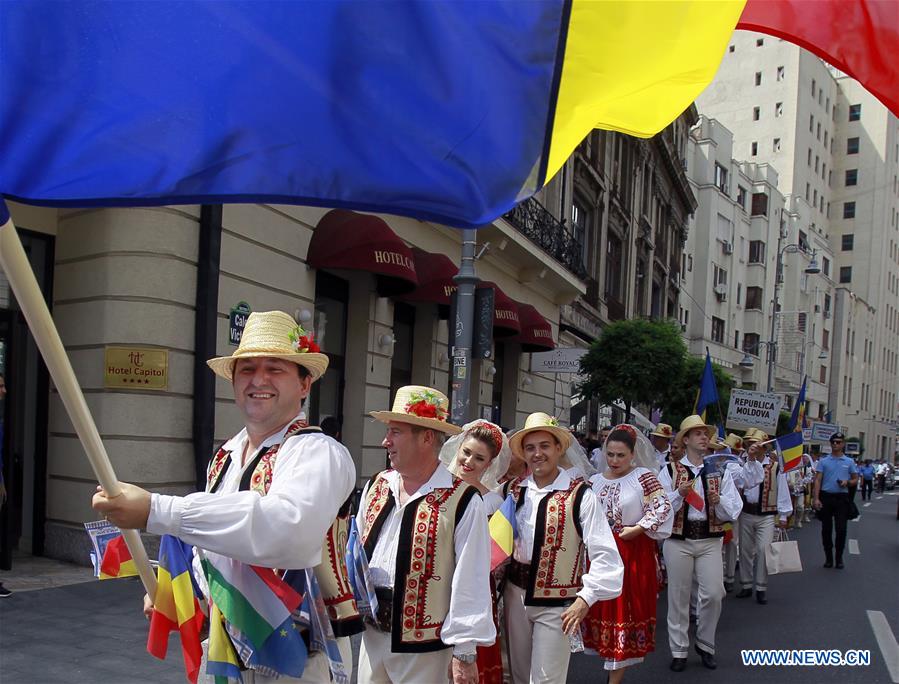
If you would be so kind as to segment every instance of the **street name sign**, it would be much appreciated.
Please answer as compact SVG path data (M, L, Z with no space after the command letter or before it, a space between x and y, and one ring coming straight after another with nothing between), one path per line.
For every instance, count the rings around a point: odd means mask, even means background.
M238 346L240 342L247 319L251 312L251 307L247 302L242 301L229 311L229 344L233 346Z
M571 373L578 374L580 370L580 360L588 350L584 348L558 348L551 351L531 353L531 372L552 373Z
M727 428L739 429L758 428L772 435L776 430L780 410L783 404L783 398L780 394L748 391L749 390L733 389L730 395L730 400L726 424Z

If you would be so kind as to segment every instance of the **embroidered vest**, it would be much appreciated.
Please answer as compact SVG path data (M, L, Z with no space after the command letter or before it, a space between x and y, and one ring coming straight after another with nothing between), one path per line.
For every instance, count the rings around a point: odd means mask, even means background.
M345 555L348 540L349 520L352 498L352 494L338 512L336 519L325 535L321 562L313 570L322 592L323 599L336 637L349 636L364 631L364 624L357 608L352 588L349 583ZM240 485L240 490L252 490L263 496L267 494L271 485L274 468L280 448L289 437L306 434L321 434L318 427L309 428L305 421L297 421L288 428L283 441L259 452L244 472ZM230 452L220 449L210 463L207 479L207 492L215 492L230 463Z
M720 496L720 477L707 478L704 472L700 475L706 504L704 509L709 525L709 537L723 537L725 532L723 523L718 520L714 511L714 507L708 504L710 492ZM683 484L689 481L693 478L692 472L678 461L668 463L669 473L672 477L673 488L674 492ZM672 529L671 539L684 539L684 526L688 504L684 502L680 509L675 513Z
M759 500L758 498L759 509L762 515L773 515L777 513L778 483L778 475L779 467L777 462L770 458L768 463L762 466L764 475L762 483L759 486ZM744 494L744 502L746 501Z
M449 610L453 575L455 567L455 528L478 490L454 476L451 487L435 489L426 495L406 505L401 522L396 560L392 610L391 649L393 653L416 653L437 651L448 647L440 639L443 623ZM371 558L383 526L396 504L386 477L387 470L375 476L369 486L362 508L364 515L361 538L367 557Z
M569 604L582 586L581 579L583 573L585 550L580 519L581 502L586 493L591 491L590 486L580 479L572 481L568 489L554 491L545 495L538 505L528 586L526 590L525 604L535 606L564 606ZM508 489L516 503L516 511L524 503L526 487L515 481Z

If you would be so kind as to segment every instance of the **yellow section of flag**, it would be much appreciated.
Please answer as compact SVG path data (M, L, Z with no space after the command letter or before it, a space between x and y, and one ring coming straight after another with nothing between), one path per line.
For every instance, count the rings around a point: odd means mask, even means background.
M546 176L547 181L555 174L573 150L593 128L612 130L640 137L651 137L667 126L689 106L713 78L745 4L745 0L573 0Z

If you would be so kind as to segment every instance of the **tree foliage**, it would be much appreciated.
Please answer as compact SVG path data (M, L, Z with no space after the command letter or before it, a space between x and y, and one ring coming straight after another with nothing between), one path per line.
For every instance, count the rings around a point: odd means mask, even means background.
M672 377L666 388L666 395L657 405L662 411L664 422L672 424L676 428L682 419L693 413L699 387L705 364L705 358L689 356L684 361L681 375ZM735 382L723 367L713 362L712 365L719 396L719 407L707 407L706 422L710 424L724 424L729 404L730 394Z
M605 328L601 336L581 359L580 368L585 380L575 388L583 397L596 399L606 405L618 400L624 401L628 414L633 404L659 405L665 398L670 389L670 379L681 377L687 352L679 327L672 321L634 319L614 322Z

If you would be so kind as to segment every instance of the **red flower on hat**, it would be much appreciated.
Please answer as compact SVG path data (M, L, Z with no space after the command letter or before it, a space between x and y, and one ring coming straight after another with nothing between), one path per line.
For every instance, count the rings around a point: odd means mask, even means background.
M407 413L418 417L445 421L447 416L447 410L440 405L440 399L435 395L431 393L416 393L411 395L410 400L406 405L405 409Z
M302 326L298 325L288 336L294 348L297 353L320 353L320 346L315 342L312 332L307 332Z

